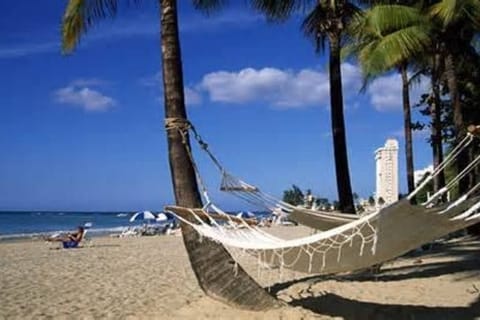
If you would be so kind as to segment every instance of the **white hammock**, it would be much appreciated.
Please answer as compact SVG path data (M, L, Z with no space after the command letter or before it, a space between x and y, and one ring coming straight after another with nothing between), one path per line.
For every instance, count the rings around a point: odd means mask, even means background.
M247 202L274 212L278 210L287 214L290 219L303 225L319 230L328 230L357 220L362 216L358 215L335 212L328 212L291 205L280 200L273 196L263 192L259 188L240 179L227 172L214 155L209 151L208 146L196 131L193 126L189 126L192 131L195 139L201 147L207 154L221 173L222 178L220 190L230 193ZM474 126L468 128L468 133L464 138L435 169L407 198L410 200L438 175L463 151L474 141L480 129L479 127ZM436 201L452 188L464 177L476 167L480 162L480 154L461 172L444 187L436 193L426 202L421 205L427 207L432 206ZM203 188L203 193L207 203L206 207L211 203L206 188L204 187L199 174L196 169L198 182ZM480 183L470 190L467 195L457 200L453 205L458 205L468 197L472 193L480 187ZM188 149L192 162L194 161L193 157Z
M311 210L304 208L291 206L290 218L299 223L320 230L326 230L330 227L336 226L356 220L359 216L348 214L323 212L315 210ZM475 137L472 133L468 133L465 137L445 158L442 163L437 166L433 172L429 174L419 186L406 197L410 200L423 189L450 164L457 158L457 156L475 141ZM429 198L426 202L421 204L423 207L430 207L439 199L450 190L464 177L473 170L480 162L480 154L464 168L457 176L450 180L448 184ZM449 208L456 206L467 199L467 197L480 188L480 182L464 195L451 204ZM463 217L458 218L463 220Z
M364 216L357 220L330 230L294 240L286 240L266 234L263 230L248 225L244 228L230 229L216 223L207 223L200 218L198 214L209 215L206 211L199 209L190 209L172 206L165 209L175 214L182 221L192 226L201 235L217 241L230 248L240 249L258 257L259 261L270 265L294 270L307 273L334 273L362 269L392 259L433 240L476 223L480 221L480 214L477 210L473 211L469 208L480 207L480 198L472 198L452 207L446 212L440 213L446 207L425 209L421 206L411 206L406 198L380 211ZM192 216L198 223L191 223Z
M465 147L473 141L473 135L469 134L419 187L406 198L379 211L364 216L349 222L343 214L332 215L328 223L342 221L343 224L332 229L306 237L292 240L285 240L271 235L241 219L235 220L211 203L205 187L202 182L189 147L185 145L195 169L199 183L203 189L207 204L203 209L191 209L179 207L166 207L165 209L176 215L180 220L194 228L199 234L221 243L227 247L244 251L257 256L260 262L308 273L332 273L362 269L394 258L433 240L476 223L480 220L480 197L467 198L480 184L471 189L468 193L454 202L438 207L434 207L435 200L439 198L480 162L480 156L475 159L430 200L420 205L411 205L409 201L458 155ZM222 187L237 192L247 190L251 195L250 200L266 199L271 202L273 198L260 192L258 188L242 182L232 185L229 181L233 181L232 176L227 175L215 157L207 150L207 146L192 128L197 140L223 173ZM229 224L219 225L213 216L208 213L207 208L211 208ZM283 209L293 211L286 204L279 202ZM240 222L243 228L237 228L235 222ZM326 221L322 218L317 221Z
M321 230L326 230L358 219L358 215L333 212L327 212L315 210L311 210L297 206L293 206L280 200L273 196L263 192L257 187L247 183L228 173L217 158L210 151L207 144L201 137L190 123L185 123L180 126L168 127L171 129L176 128L182 136L186 137L186 131L191 130L194 138L202 150L205 151L216 167L221 172L222 178L220 188L221 191L228 192L249 203L273 212L279 210L287 214L296 221L307 226ZM186 144L185 147L194 167L198 182L203 191L202 193L207 203L206 207L211 204L210 198L196 166L190 147ZM169 123L174 123L170 120Z
M263 192L258 187L248 184L223 170L220 190L231 194L249 203L273 212L279 210L285 213L292 220L301 224L320 230L327 230L340 225L357 220L360 216L359 215L335 212L330 212L310 209L299 206L294 206L280 200L275 197Z

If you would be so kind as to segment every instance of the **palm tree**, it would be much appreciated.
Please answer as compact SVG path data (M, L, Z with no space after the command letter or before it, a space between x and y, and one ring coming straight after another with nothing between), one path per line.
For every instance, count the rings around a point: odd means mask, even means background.
M347 51L356 53L367 82L379 74L395 69L401 74L402 84L402 98L403 104L405 147L408 193L412 192L415 188L411 116L411 108L409 94L410 80L408 74L409 61L424 50L429 44L429 27L421 13L417 8L400 5L377 5L356 16L349 29L355 40L353 44L347 48Z
M442 115L444 108L442 104L441 93L441 77L443 70L442 58L439 50L438 41L432 40L432 44L430 48L433 49L428 60L427 64L429 64L430 72L431 91L426 102L430 105L431 127L431 140L433 159L433 167L436 168L443 162L443 150ZM433 191L436 192L445 186L445 175L443 171L440 171L433 181Z
M473 0L452 1L448 0L435 0L418 3L407 0L393 1L393 2L408 5L414 10L421 10L422 13L426 11L428 20L419 20L421 29L428 32L430 40L426 42L425 33L418 32L406 35L402 45L403 49L418 54L414 56L406 56L404 61L418 60L419 44L423 44L423 57L427 56L430 62L426 63L424 58L422 63L430 69L432 89L431 95L432 141L434 160L435 166L442 161L443 156L442 143L442 137L440 88L439 84L442 79L442 74L446 79L447 85L453 110L454 127L457 141L465 135L465 126L458 85L456 66L458 58L472 47L471 43L474 32L479 30L480 20L480 2ZM461 154L457 162L457 170L462 170L468 161L468 152ZM444 184L445 179L441 174L435 181L435 190L440 189ZM460 184L460 193L464 192L468 186L468 179L463 179ZM405 29L397 30L397 34L405 34ZM391 3L392 1L374 1ZM399 6L394 11L399 11Z
M303 21L302 28L307 37L313 38L317 45L317 50L324 50L328 41L329 48L329 75L330 87L331 121L338 195L339 199L339 210L349 213L356 213L352 193L346 140L342 86L340 51L345 29L351 17L359 10L352 2L344 0L327 0L311 1L289 0L252 0L254 7L262 12L272 20L281 21L287 18L296 11L308 8L313 4L313 8Z
M190 146L187 129L188 121L185 103L182 64L177 15L177 0L159 0L161 35L161 53L163 80L165 117L167 128L167 137L169 160L171 174L176 203L181 206L196 208L203 206L198 188L195 173L188 151ZM212 297L233 305L256 310L268 308L277 305L277 301L264 290L240 267L235 274L231 264L232 258L222 245L207 239L200 241L199 236L194 229L187 225L182 223L182 232L185 246L189 255L191 264L200 285L205 292ZM118 5L118 0L69 0L63 17L62 32L62 45L64 52L69 53L74 49L80 38L94 23L108 16L116 16ZM207 11L220 5L222 0L196 0L192 2L196 8Z
M456 67L458 62L456 58L471 47L475 32L480 31L480 2L477 0L464 0L460 1L440 0L433 4L429 9L430 16L437 27L435 31L438 38L445 68L445 74L451 102L453 109L453 117L456 139L457 143L466 133L465 129L464 116L461 103ZM468 162L468 153L464 152L459 155L457 163L457 170L460 171L465 167ZM468 187L468 179L461 179L459 186L459 192L464 193Z
M403 103L404 125L405 147L406 164L407 172L407 179L408 193L411 193L415 189L414 176L413 145L411 119L411 112L409 83L408 74L408 62L400 63L399 70L401 74L402 82L402 99Z

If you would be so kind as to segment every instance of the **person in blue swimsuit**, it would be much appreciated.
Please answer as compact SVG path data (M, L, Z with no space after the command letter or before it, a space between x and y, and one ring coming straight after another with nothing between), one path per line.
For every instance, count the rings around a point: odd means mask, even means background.
M58 236L45 238L46 241L53 242L62 242L64 248L74 248L78 246L78 245L82 240L85 233L85 229L83 226L79 226L77 230L77 231L65 234Z

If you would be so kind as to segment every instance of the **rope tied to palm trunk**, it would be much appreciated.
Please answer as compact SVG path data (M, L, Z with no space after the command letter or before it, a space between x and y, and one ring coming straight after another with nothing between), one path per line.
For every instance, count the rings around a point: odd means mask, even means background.
M185 144L187 143L187 135L192 125L188 120L184 118L173 117L169 117L164 120L165 124L165 128L167 131L174 130L178 131L179 133L182 137L182 143Z
M183 139L183 143L186 145L187 141L187 137L188 131L191 131L195 140L196 140L201 149L203 149L211 159L213 162L221 172L225 172L224 168L220 162L213 154L208 147L208 143L205 142L195 128L195 126L188 120L184 118L169 117L165 119L165 127L167 131L175 129L181 134Z

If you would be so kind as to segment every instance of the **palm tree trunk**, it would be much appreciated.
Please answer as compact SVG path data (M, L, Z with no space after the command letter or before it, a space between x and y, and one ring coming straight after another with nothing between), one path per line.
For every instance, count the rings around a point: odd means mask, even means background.
M458 90L457 79L456 75L454 58L453 53L447 52L445 56L445 72L447 79L447 83L453 110L453 119L455 130L456 140L457 144L465 134L465 128L464 124L460 98ZM468 163L468 150L464 150L457 158L456 167L457 165L457 172L461 172L465 168ZM460 180L458 187L459 194L465 193L468 189L468 174L466 177Z
M337 189L339 200L340 210L347 213L355 213L355 209L353 199L350 179L346 141L343 102L340 51L340 34L332 31L329 35L330 50L329 63L330 95L331 105L331 121L333 138L335 165L337 184Z
M178 30L176 12L176 1L161 1L162 14L161 23L161 37L162 64L164 95L164 99L165 117L171 119L178 119L187 120L186 107L185 109L183 86L183 73L181 59L181 52L178 34ZM186 148L190 148L190 145L187 132L186 146L179 131L172 129L167 131L168 151L172 183L177 204L188 207L201 207L202 203L197 184L195 173Z
M439 74L441 59L441 55L437 52L434 56L431 76L432 92L432 97L431 116L432 120L431 135L433 158L433 165L436 169L442 161L443 162L442 130L441 115L441 104L439 82ZM445 186L445 177L443 169L434 179L434 193Z
M407 179L408 193L411 193L415 189L414 178L413 146L412 141L411 116L411 112L409 94L409 82L407 70L407 64L405 63L400 66L400 71L402 79L402 94L403 102L404 124L405 146L406 163ZM415 202L415 199L412 199L412 202Z
M194 272L201 287L207 295L233 306L255 310L261 310L270 308L280 305L277 301L255 282L240 266L236 269L233 259L226 249L220 244L208 239L202 239L194 229L186 224L182 223L183 240ZM162 68L163 75L165 118L174 119L184 124L187 118L184 100L184 93L183 76L178 28L176 0L160 0ZM186 148L190 146L188 137L184 140L179 132L171 128L167 133L167 137L170 168L175 197L177 205L194 208L202 206L201 197L199 193L194 170Z

